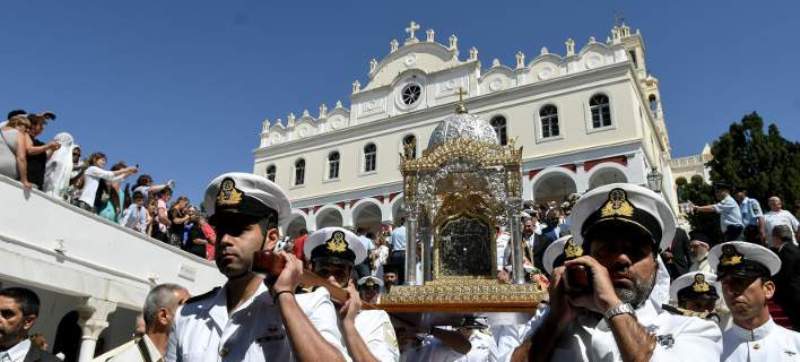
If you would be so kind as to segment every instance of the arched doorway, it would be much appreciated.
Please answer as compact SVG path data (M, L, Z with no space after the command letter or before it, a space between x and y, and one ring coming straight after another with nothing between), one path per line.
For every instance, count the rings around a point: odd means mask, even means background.
M543 204L551 201L562 202L569 194L577 192L577 187L575 182L571 176L563 172L552 172L543 175L534 183L533 190L534 200L536 203Z
M362 228L374 232L380 229L380 225L382 220L382 213L380 207L374 202L366 201L356 206L353 210L353 225L357 228Z
M404 202L404 198L401 196L396 196L396 198L393 202L392 207L392 221L395 227L399 226L401 218L405 218Z
M64 362L74 362L78 360L79 353L82 335L81 327L78 325L79 315L78 311L71 311L64 316L58 324L55 339L54 338L52 353L54 354L63 353L65 357Z
M597 187L613 183L623 183L628 182L627 178L623 171L613 167L603 167L595 171L590 178L589 183L589 190L593 189Z
M306 221L304 216L299 214L293 214L291 220L286 228L286 235L293 239L297 237L302 229L307 229Z
M325 227L335 226L340 227L343 225L343 219L342 214L337 208L333 207L320 209L316 217L317 229Z

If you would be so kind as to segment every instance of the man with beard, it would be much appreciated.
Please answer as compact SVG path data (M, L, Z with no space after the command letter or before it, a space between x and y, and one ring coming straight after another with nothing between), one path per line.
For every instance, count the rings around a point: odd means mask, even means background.
M723 346L722 361L767 361L796 360L800 357L800 334L777 325L771 318L767 303L774 296L776 288L772 278L780 270L781 264L780 258L773 252L762 246L745 242L728 242L716 246L710 250L710 264L716 269L722 285L722 294L733 316L733 326L723 334Z
M700 271L698 272L712 273L712 270L708 262L708 255L710 248L710 240L706 234L699 232L693 232L690 235L691 240L689 244L690 248L690 252L691 264L689 270L691 272Z
M303 269L303 263L291 253L276 251L286 264L277 277L271 276L265 280L252 271L254 253L266 250L274 250L279 238L278 226L290 215L290 204L284 192L275 184L262 177L245 173L226 173L213 180L206 190L204 206L210 216L209 221L216 231L215 258L218 269L228 279L223 287L190 299L178 310L169 339L166 361L200 361L347 361L337 323L336 312L324 287L315 292L295 296L294 292L299 284Z
M393 286L398 284L399 278L396 266L387 263L384 267L383 282L384 286L385 294L388 294Z
M361 311L362 301L351 278L355 267L365 260L367 252L365 246L354 233L339 227L326 227L316 231L309 236L304 247L304 255L311 263L315 273L348 291L349 298L342 306L338 305L341 317L340 325L349 354L355 362L368 361L399 361L399 349L393 326L387 313L381 310Z
M578 201L573 210L573 245L566 257L565 265L554 270L549 292L550 306L545 308L542 316L532 323L524 341L512 354L512 361L542 360L565 361L606 361L683 360L694 359L702 361L718 360L721 352L721 332L713 322L691 317L679 316L665 312L660 308L668 299L669 274L659 257L659 249L669 245L675 231L675 219L669 206L661 196L639 185L617 183L599 187L587 193Z

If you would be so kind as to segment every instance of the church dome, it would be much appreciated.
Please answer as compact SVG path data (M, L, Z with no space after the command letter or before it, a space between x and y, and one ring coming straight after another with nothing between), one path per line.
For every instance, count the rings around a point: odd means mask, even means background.
M466 139L495 144L498 144L497 134L494 129L489 123L477 116L467 113L462 104L456 113L447 117L436 127L431 135L428 146L429 151L441 145L456 139Z

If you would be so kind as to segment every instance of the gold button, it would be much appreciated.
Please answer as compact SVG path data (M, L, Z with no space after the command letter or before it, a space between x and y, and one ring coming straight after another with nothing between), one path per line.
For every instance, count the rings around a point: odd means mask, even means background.
M224 347L219 351L219 355L222 357L224 357L228 355L229 351L230 350L226 347Z
M756 350L760 349L760 345L757 343L755 344L754 344L753 348Z

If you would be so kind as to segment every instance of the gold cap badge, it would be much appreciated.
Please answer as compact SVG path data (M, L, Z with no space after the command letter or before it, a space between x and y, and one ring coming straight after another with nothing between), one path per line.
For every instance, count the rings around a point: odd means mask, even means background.
M723 266L734 266L742 263L743 256L741 255L733 245L726 245L722 247L722 256L719 263Z
M228 178L222 181L217 197L216 201L217 205L234 206L239 204L242 200L243 194L235 188L235 183L232 179Z
M601 217L609 217L618 216L631 217L633 216L634 208L632 204L627 199L627 194L623 189L615 188L609 192L608 200L601 209Z
M326 243L327 248L330 252L337 253L344 253L347 249L347 244L345 240L345 234L341 231L334 231L330 239Z
M692 290L697 293L702 293L707 292L711 289L710 288L709 284L705 281L705 276L702 274L697 273L694 277L694 282L692 286Z
M580 246L574 243L574 241L571 237L566 243L564 250L565 256L566 258L571 259L583 256L583 248Z

